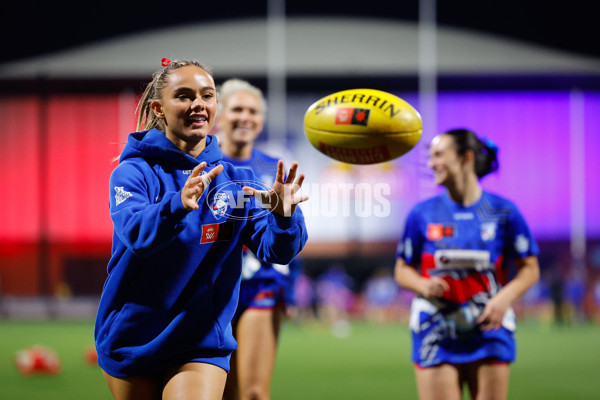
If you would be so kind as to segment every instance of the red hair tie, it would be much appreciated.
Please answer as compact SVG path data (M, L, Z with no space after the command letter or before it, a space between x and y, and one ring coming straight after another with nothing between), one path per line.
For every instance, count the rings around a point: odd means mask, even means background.
M172 61L167 58L162 58L161 63L162 66L165 67L163 66L168 66L171 62Z

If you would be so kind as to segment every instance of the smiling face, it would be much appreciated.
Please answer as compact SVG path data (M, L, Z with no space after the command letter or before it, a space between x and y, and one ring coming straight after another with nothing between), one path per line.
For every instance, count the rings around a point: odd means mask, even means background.
M252 93L240 91L232 94L228 97L221 110L219 115L217 124L225 139L238 146L252 144L263 129L265 120L260 99Z
M187 153L199 153L204 147L206 137L211 130L216 117L217 105L217 99L214 81L210 74L201 68L194 65L188 65L169 72L166 80L166 84L162 90L160 99L152 102L151 107L156 116L164 120L165 134L178 148Z
M433 170L434 174L435 183L439 185L448 186L455 182L465 173L466 169L464 160L465 158L458 155L454 141L451 136L442 134L435 137L432 141L430 147L430 156L427 165Z

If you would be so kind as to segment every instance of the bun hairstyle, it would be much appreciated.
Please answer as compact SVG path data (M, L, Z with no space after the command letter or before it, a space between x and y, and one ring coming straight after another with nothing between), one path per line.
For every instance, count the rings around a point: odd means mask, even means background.
M482 140L473 132L467 129L455 129L444 132L443 134L451 136L453 138L457 151L460 156L464 156L468 150L473 151L474 155L474 166L477 177L480 178L490 173L497 171L499 167L497 156L498 152L498 147L492 142L486 139Z
M163 58L161 63L162 67L153 74L153 79L147 85L138 103L136 111L138 115L137 130L149 130L155 128L164 131L165 127L164 121L156 116L151 109L151 103L155 100L160 100L163 88L165 87L169 73L174 70L191 65L195 66L203 70L213 77L211 68L196 61L190 61L170 60Z

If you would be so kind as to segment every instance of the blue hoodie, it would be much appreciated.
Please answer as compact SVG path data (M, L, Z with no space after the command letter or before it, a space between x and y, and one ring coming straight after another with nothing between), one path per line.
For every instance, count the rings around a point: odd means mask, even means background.
M295 213L290 217L283 217L269 212L241 191L242 186L258 181L251 170L236 167L222 160L223 155L214 136L207 135L205 150L196 158L182 152L160 131L154 129L131 134L110 180L110 211L114 229L111 259L96 319L95 336L99 364L108 373L116 377L157 375L165 369L195 359L214 359L214 364L228 371L228 357L237 345L232 333L231 321L237 306L240 281L242 247L246 244L261 260L285 265L301 250L307 239L305 224L301 213ZM181 202L181 190L193 168L203 161L207 163L206 172L221 164L225 168L211 183L200 199L198 210L186 211Z

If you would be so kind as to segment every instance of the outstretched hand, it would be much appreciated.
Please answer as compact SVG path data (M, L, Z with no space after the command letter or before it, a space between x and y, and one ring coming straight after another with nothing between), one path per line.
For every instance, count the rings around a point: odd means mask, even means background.
M198 201L212 180L222 172L223 166L219 165L204 175L200 173L206 168L206 162L202 162L192 170L192 172L188 178L181 192L181 200L185 209L189 211L194 210L199 208Z
M301 173L296 179L298 166L298 162L293 162L290 168L287 178L284 180L285 174L283 161L279 160L277 166L277 172L274 184L271 189L267 191L263 191L247 186L242 187L245 193L254 197L273 212L286 217L290 217L295 211L297 205L309 199L309 195L301 195L298 193L304 181L305 175Z

